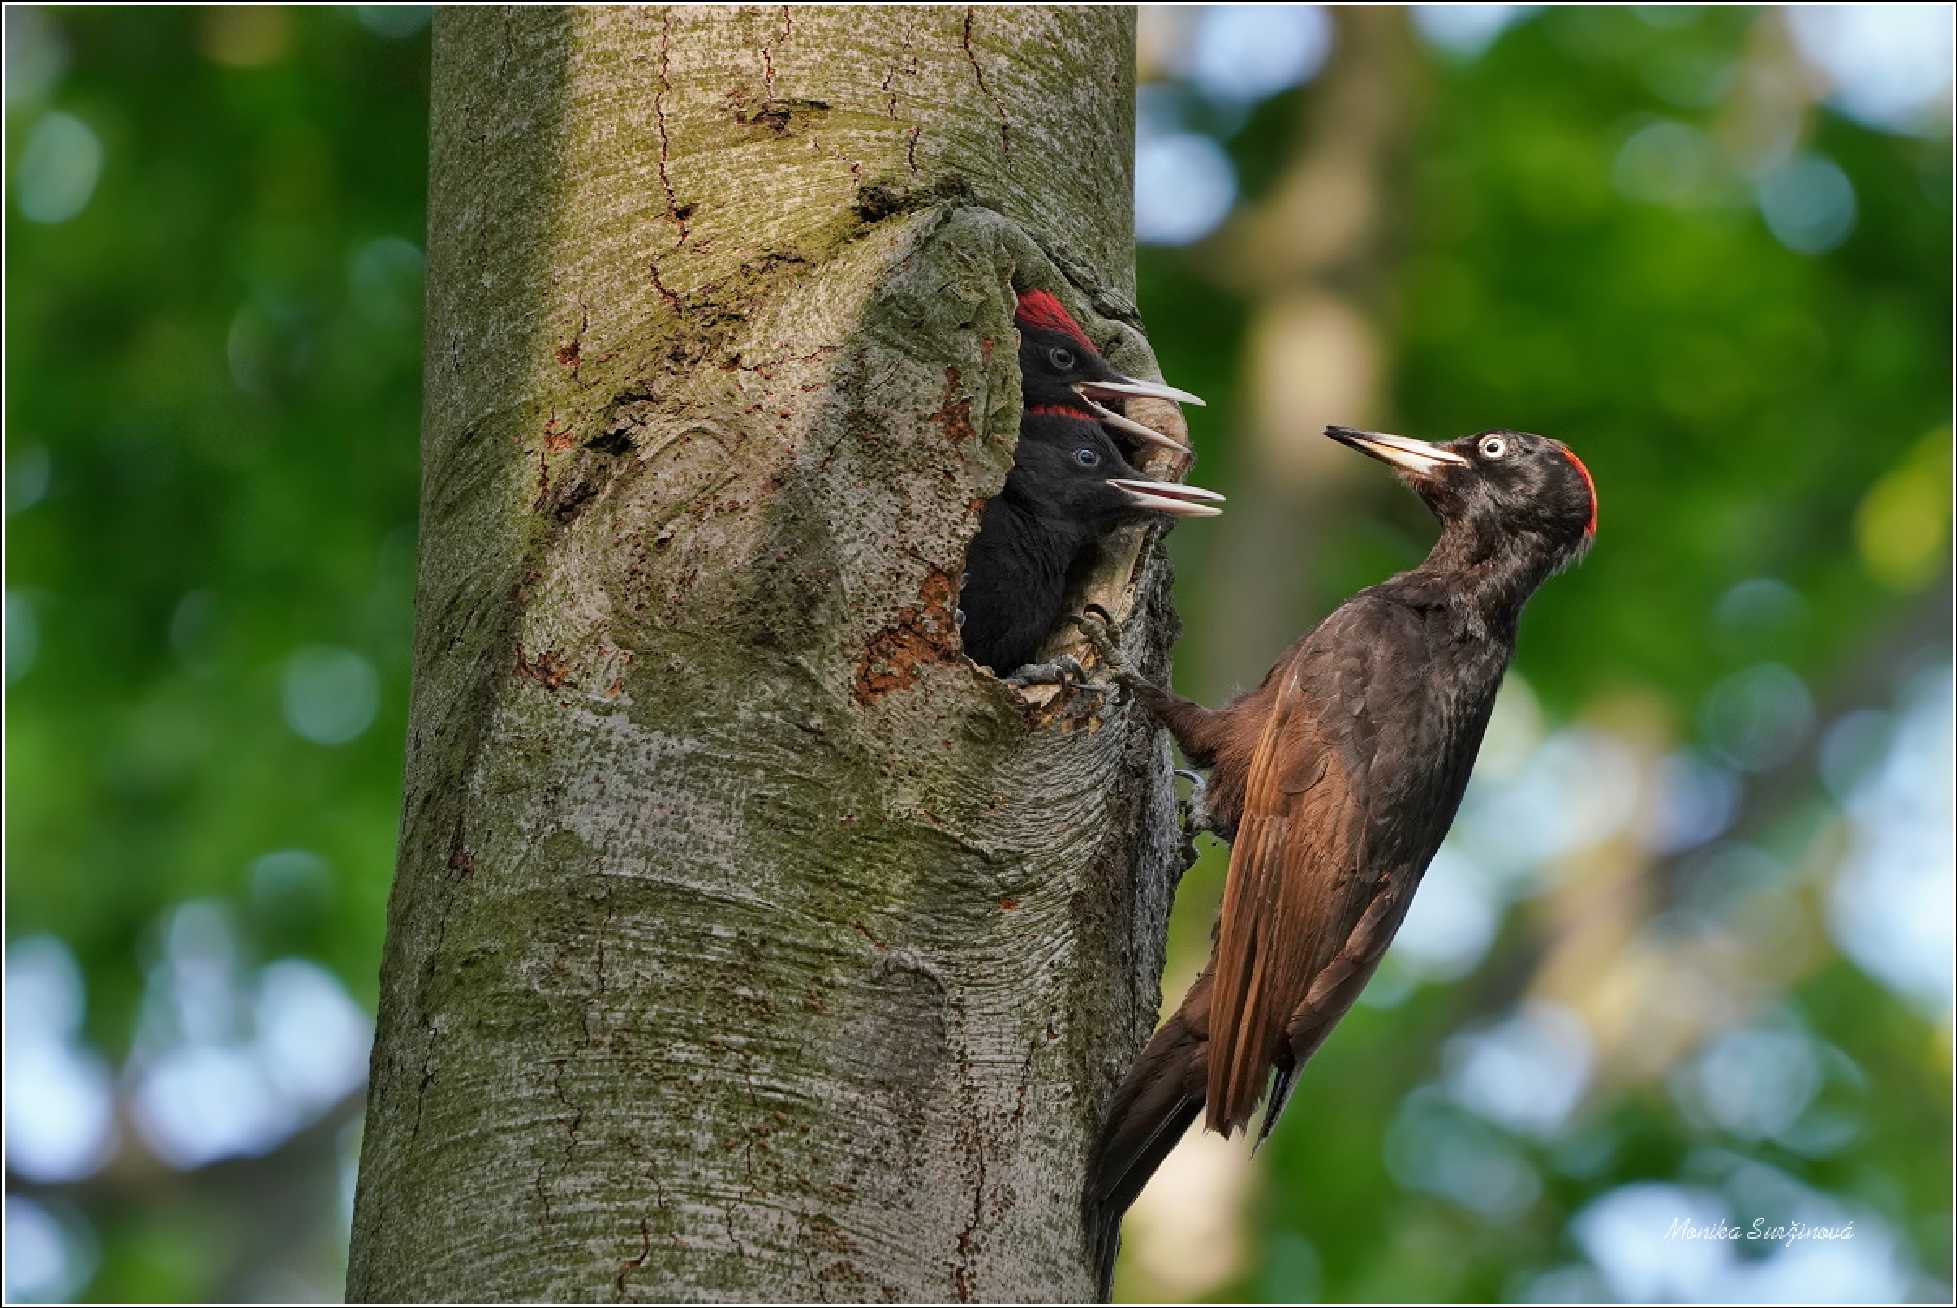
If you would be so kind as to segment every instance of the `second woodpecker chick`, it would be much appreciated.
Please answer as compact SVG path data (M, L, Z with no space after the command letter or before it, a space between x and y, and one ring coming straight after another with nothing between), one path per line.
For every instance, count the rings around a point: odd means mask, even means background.
M1003 676L1031 662L1063 613L1069 589L1092 558L1099 539L1122 523L1152 516L1206 517L1219 515L1222 496L1198 487L1144 479L1125 459L1101 424L1084 413L1043 408L1024 415L1014 465L1001 492L986 504L979 531L970 548L960 603L965 654Z
M1187 446L1110 408L1134 396L1202 404L1199 398L1171 386L1131 378L1114 369L1053 295L1036 289L1019 294L1016 309L1023 405L1014 465L1000 493L988 502L969 552L959 603L965 654L1003 677L1030 663L1063 615L1069 589L1092 562L1099 540L1124 522L1153 517L1203 517L1219 515L1223 497L1199 487L1144 479L1115 439L1190 453Z

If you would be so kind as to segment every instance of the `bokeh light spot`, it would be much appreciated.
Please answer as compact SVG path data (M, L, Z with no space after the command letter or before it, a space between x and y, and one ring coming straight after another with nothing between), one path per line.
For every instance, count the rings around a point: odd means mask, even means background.
M1640 840L1653 853L1676 854L1704 844L1724 832L1732 822L1740 796L1740 783L1732 770L1690 751L1679 751L1661 760L1653 776L1654 798L1651 820L1641 829Z
M35 936L12 942L6 950L4 1100L8 1168L43 1184L78 1180L96 1171L112 1152L115 1136L112 1083L106 1061L80 1038L86 997L81 969L67 945L53 936Z
M1451 1038L1445 1050L1448 1092L1453 1099L1485 1119L1524 1134L1547 1138L1561 1128L1578 1104L1589 1081L1593 1044L1581 1019L1567 1009L1545 1001L1531 1001L1502 1023Z
M1821 254L1838 246L1854 228L1857 207L1854 189L1846 174L1833 162L1819 155L1800 155L1772 169L1756 185L1758 203L1769 230L1786 247L1802 254Z
M274 6L240 5L202 10L203 25L199 43L206 56L218 63L237 68L251 68L271 63L284 56L290 43L291 29L290 16L283 7Z
M1785 12L1800 54L1825 72L1833 85L1832 101L1845 112L1866 124L1890 131L1933 131L1938 118L1947 119L1952 72L1953 15L1947 4L1845 5L1790 6Z
M1686 1302L1699 1300L1732 1256L1727 1242L1670 1236L1681 1222L1700 1229L1716 1227L1727 1215L1725 1203L1716 1192L1664 1183L1642 1182L1618 1187L1590 1203L1575 1215L1570 1226L1580 1246L1602 1274L1613 1299L1622 1302Z
M1511 25L1527 17L1540 7L1536 5L1504 4L1463 4L1459 5L1417 5L1412 7L1412 16L1421 35L1431 44L1457 57L1472 58L1480 55Z
M1728 590L1716 604L1714 618L1723 633L1737 646L1782 646L1804 626L1809 614L1809 604L1799 592L1784 582L1770 577L1756 577L1739 582Z
M385 237L363 244L350 259L349 276L354 302L364 316L379 326L398 328L414 323L419 318L425 261L420 246L398 237Z
M1820 754L1820 770L1825 785L1837 801L1845 804L1865 780L1874 774L1886 757L1890 744L1891 722L1889 713L1874 709L1861 709L1845 714L1828 728L1823 738Z
M43 97L52 90L68 65L68 48L63 36L38 5L7 5L4 11L5 37L5 101L10 108Z
M6 466L7 471L5 493L7 512L12 513L21 512L41 502L47 495L52 481L52 459L48 446L39 442L21 442L9 450Z
M5 594L5 680L10 686L28 674L34 665L40 646L40 629L35 606L27 596L18 591L8 590Z
M318 744L335 745L347 743L365 732L375 718L379 704L379 678L371 660L349 649L311 646L295 653L287 663L284 681L284 709L286 721L295 733Z
M1780 1136L1796 1123L1820 1087L1820 1069L1811 1038L1798 1029L1753 1029L1726 1032L1672 1078L1672 1090L1689 1110L1734 1136L1755 1141Z
M1408 913L1392 943L1389 956L1407 970L1424 979L1443 981L1462 977L1475 967L1492 944L1499 921L1499 907L1492 892L1466 859L1447 847L1439 852L1424 875Z
M364 1081L373 1025L336 978L312 961L288 957L269 964L260 972L255 1014L262 1064L281 1094L302 1110L317 1113L353 1091Z
M21 214L33 222L56 224L72 219L86 208L97 186L103 161L103 147L95 132L84 122L68 113L52 112L44 116L31 131L16 163L14 189Z
M5 1296L7 1303L64 1301L73 1297L94 1274L97 1256L90 1233L60 1221L49 1209L25 1195L9 1193L5 1205Z
M172 1049L152 1059L135 1086L132 1108L135 1124L156 1154L172 1166L185 1170L228 1157L261 1154L289 1134L297 1122L277 1094L249 1046L194 1043Z
M1855 520L1856 540L1866 568L1879 581L1895 590L1911 590L1932 582L1949 563L1948 539L1951 517L1952 432L1947 426L1919 440L1899 462L1874 483L1858 507Z
M1244 101L1264 98L1310 79L1323 67L1332 43L1332 26L1322 7L1314 5L1211 6L1201 10L1187 67L1188 75L1208 98L1224 101Z
M1787 761L1807 733L1813 722L1813 700L1803 680L1785 664L1761 663L1735 674L1716 685L1706 697L1700 718L1712 747L1726 761L1744 771L1766 771Z
M1137 240L1153 244L1170 245L1189 244L1211 233L1229 213L1236 196L1235 171L1221 148L1210 138L1190 131L1142 139L1137 147L1135 213Z
M330 867L324 858L310 850L286 849L265 854L253 862L247 875L254 906L281 914L315 911L330 898L332 887Z
M1402 1187L1441 1196L1461 1207L1496 1221L1513 1218L1534 1203L1541 1192L1541 1181L1534 1168L1514 1144L1485 1122L1449 1103L1432 1087L1422 1087L1407 1096L1389 1129L1385 1147L1388 1170Z
M1908 689L1894 723L1891 748L1879 769L1856 785L1848 803L1853 822L1852 847L1829 895L1829 927L1832 935L1861 968L1945 1023L1949 1021L1957 927L1957 839L1953 839L1953 754L1949 727L1952 709L1952 672L1947 664L1921 675Z
M1615 158L1612 175L1617 188L1632 199L1677 208L1698 208L1721 202L1732 192L1733 179L1714 142L1700 130L1682 122L1662 120L1642 126L1626 140Z
M398 40L416 35L428 25L432 10L428 5L361 5L355 7L360 24L369 31L384 38Z

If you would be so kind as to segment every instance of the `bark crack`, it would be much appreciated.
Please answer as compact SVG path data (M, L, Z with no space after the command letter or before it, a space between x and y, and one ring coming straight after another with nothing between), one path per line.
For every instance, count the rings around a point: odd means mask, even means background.
M775 99L776 72L773 59L775 44L785 42L793 32L792 16L788 5L780 5L782 26L771 43L764 41L760 49L764 68L764 101L771 104Z
M886 115L893 120L898 118L898 104L900 95L894 84L900 72L914 79L919 73L918 56L910 38L905 36L902 43L906 62L893 62L881 80L880 89L886 98ZM916 152L918 140L921 134L921 125L913 121L906 131L906 159L910 171L914 174L919 171Z
M419 1003L425 1039L420 1078L417 1086L415 1115L408 1142L411 1150L422 1127L425 1114L426 1092L435 1079L433 1067L436 1041L439 1033L435 1023L427 1015L427 993L441 958L456 893L455 882L474 877L476 859L466 846L464 823L458 818L447 865L456 872L456 876L439 878L444 894L442 909L436 925L435 937L423 972Z
M1004 105L988 86L973 45L973 33L976 11L975 6L968 6L963 20L962 37L963 49L972 68L979 91L992 106L998 117L1002 151L1009 154L1011 147L1008 116Z
M960 1232L957 1239L958 1260L953 1269L954 1287L960 1302L972 1302L976 1296L976 1265L979 1248L978 1233L983 1222L983 1203L986 1184L986 1162L984 1146L984 1129L981 1120L975 1115L970 1125L971 1145L976 1171L970 1220Z
M653 100L659 145L658 171L667 202L667 214L679 233L676 248L685 244L689 234L685 211L679 205L669 171L670 137L664 99L671 90L670 55L672 17L670 8L663 17L658 58L658 86ZM654 267L654 285L659 286L656 261ZM677 299L661 287L661 293L668 296L669 302Z
M676 315L683 315L685 311L685 304L681 296L662 281L658 259L650 260L649 270L651 282L655 289L659 293ZM682 220L681 229L683 243L685 228Z
M568 1170L578 1141L579 1133L587 1111L570 1100L564 1089L564 1080L569 1058L553 1059L555 1074L552 1086L553 1096L571 1112L566 1143L562 1152L559 1170L560 1175ZM544 1222L549 1223L555 1219L546 1176L547 1168L540 1166L534 1185L544 1211Z
M638 1255L621 1263L615 1278L615 1301L622 1300L626 1292L626 1280L629 1274L643 1266L649 1257L651 1250L651 1233L649 1220L642 1216L640 1220L641 1249Z
M818 346L802 354L788 354L754 363L743 363L741 354L737 353L723 366L725 370L755 373L764 380L774 381L773 369L778 369L794 364L805 364L840 351L840 346L831 344Z
M827 149L832 156L847 166L853 179L861 186L863 166L860 160L853 159L849 156L838 146L832 143L827 143ZM812 137L812 143L817 139Z
M595 988L585 1004L581 1015L583 1034L587 1047L595 1047L591 1024L591 1004L607 993L609 985L607 941L611 936L616 913L615 897L616 889L608 884L604 904L604 915L596 940Z

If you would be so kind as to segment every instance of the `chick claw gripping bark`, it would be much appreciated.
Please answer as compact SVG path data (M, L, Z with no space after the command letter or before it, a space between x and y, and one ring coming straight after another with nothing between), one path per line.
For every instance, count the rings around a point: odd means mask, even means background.
M968 657L1004 676L1029 663L1062 615L1067 592L1093 558L1098 540L1121 523L1147 517L1205 517L1218 515L1224 497L1198 487L1146 479L1132 466L1116 438L1190 453L1187 446L1108 407L1134 395L1202 404L1196 397L1172 387L1130 378L1114 370L1051 293L1031 290L1019 295L1016 316L1024 404L1014 464L1000 493L988 502L968 554L960 601L963 646ZM1057 664L1028 667L1018 681L1078 679L1078 667Z
M1540 582L1586 553L1596 528L1596 498L1589 472L1562 443L1537 435L1495 430L1440 445L1333 426L1326 435L1392 466L1440 520L1442 534L1422 565L1357 594L1284 653L1258 688L1213 711L1121 671L1103 623L1096 642L1124 685L1169 729L1193 764L1211 770L1204 800L1214 830L1233 843L1227 884L1210 962L1118 1087L1090 1160L1085 1216L1107 1290L1121 1216L1196 1116L1226 1136L1245 1126L1271 1084L1258 1142L1270 1133L1302 1067L1363 989L1403 919L1417 884L1455 817L1514 645L1521 610Z

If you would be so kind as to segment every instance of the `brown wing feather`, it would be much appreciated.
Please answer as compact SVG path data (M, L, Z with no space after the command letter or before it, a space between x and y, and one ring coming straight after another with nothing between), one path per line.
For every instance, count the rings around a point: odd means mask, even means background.
M1349 777L1328 734L1317 720L1295 669L1288 672L1274 700L1247 776L1243 814L1233 846L1216 953L1207 1124L1226 1134L1247 1123L1261 1096L1303 987L1339 947L1351 887L1356 807Z
M1214 968L1207 1125L1226 1134L1248 1124L1274 1067L1296 1068L1316 1047L1364 985L1403 917L1412 889L1367 864L1367 802L1381 706L1373 704L1375 659L1406 664L1421 640L1417 624L1390 607L1357 603L1347 605L1296 651L1278 687L1247 773L1242 817L1232 851Z

